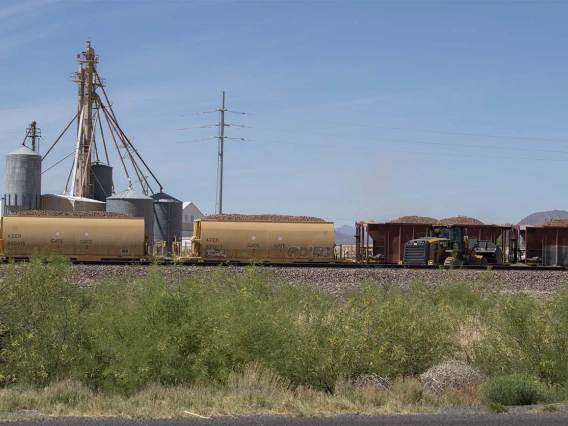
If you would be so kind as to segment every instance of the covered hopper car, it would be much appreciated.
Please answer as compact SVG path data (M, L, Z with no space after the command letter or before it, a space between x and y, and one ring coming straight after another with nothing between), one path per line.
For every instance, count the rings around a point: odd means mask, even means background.
M144 218L105 218L22 216L3 216L0 223L1 229L0 249L3 259L27 259L37 252L58 254L77 261L134 260L144 260L146 253L144 226Z
M192 239L192 247L191 258L206 262L245 262L304 263L329 263L335 261L334 246L334 224L330 222L292 222L270 221L232 221L199 219L194 222L194 235Z

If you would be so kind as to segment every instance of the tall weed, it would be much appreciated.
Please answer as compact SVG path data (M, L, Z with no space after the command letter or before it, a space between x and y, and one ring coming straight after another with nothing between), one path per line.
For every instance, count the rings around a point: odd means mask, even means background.
M568 308L568 293L564 291L554 296L551 302L543 302L524 294L501 296L495 309L487 314L486 319L487 331L483 339L474 345L476 363L482 371L491 376L505 374L523 373L535 375L548 384L562 384L568 380L568 347L567 339L568 316L565 309Z
M345 310L341 313L342 321L350 338L347 345L342 348L348 352L345 356L352 371L359 373L376 373L388 378L419 374L457 349L456 328L447 310L440 309L439 301L429 295L429 290L417 284L409 293L399 289L374 286L367 286L349 296Z
M1 352L2 379L6 384L31 382L44 385L54 380L63 379L75 376L77 372L75 367L82 362L87 355L83 349L83 344L85 335L81 312L88 304L87 298L77 285L69 280L69 263L62 258L52 257L48 261L39 255L33 257L29 263L10 264L5 267L2 292L0 292L0 321L3 331L0 344Z

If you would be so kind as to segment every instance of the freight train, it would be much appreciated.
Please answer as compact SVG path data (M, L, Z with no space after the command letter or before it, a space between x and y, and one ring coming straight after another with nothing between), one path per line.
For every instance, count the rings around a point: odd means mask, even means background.
M190 253L182 253L180 242L172 241L174 255L168 258L157 247L164 247L168 242L155 242L150 246L144 231L144 218L17 216L2 216L0 223L0 254L3 260L27 260L36 253L57 254L78 262L105 262L109 261L132 262L144 262L155 258L190 263L329 263L345 261L336 256L334 249L334 224L329 222L230 221L199 219L195 221Z
M251 264L336 266L425 267L440 267L424 257L416 266L409 261L389 262L385 257L369 251L378 247L365 244L358 227L356 250L358 255L353 258L345 258L335 243L334 223L303 217L280 219L260 220L244 216L236 220L216 217L206 217L194 221L194 232L190 247L182 247L182 243L175 238L171 241L150 241L145 226L145 218L128 216L95 217L50 215L39 216L27 215L11 215L0 217L0 261L17 260L27 260L37 253L60 255L74 262L123 263L148 263L155 260L165 263L176 262L184 264ZM524 267L503 261L500 256L491 259L492 267L524 268L529 265L540 268L543 263L525 263ZM566 269L565 265L558 262L554 265L542 266L543 269ZM482 250L479 255L488 260L486 250ZM485 267L486 262L473 267ZM367 250L367 256L361 256Z

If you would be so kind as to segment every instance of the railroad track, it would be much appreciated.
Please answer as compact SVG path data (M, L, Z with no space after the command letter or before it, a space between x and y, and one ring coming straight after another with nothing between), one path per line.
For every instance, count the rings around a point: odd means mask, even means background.
M457 267L434 265L411 265L389 264L345 263L315 263L311 262L301 263L261 263L253 264L245 262L187 262L181 261L177 262L165 260L156 262L157 265L166 266L178 265L210 267L213 266L232 266L243 267L253 265L271 268L305 268L348 269L402 269L425 270L493 270L520 271L568 271L568 266L516 265L490 265L486 266L476 265L464 265ZM149 265L155 263L151 261L139 262L123 261L104 261L100 262L72 262L76 264L124 265L129 265L133 264L144 265Z
M335 268L372 269L411 269L434 270L439 270L444 269L449 270L453 269L474 270L500 270L523 271L568 271L568 267L562 266L539 266L517 265L491 265L487 266L475 265L464 265L459 267L455 267L435 265L410 265L388 264L366 264L362 263L344 264L339 263L325 264L303 263L296 263L292 264L286 263L280 264L269 264L265 266L292 267L312 267Z
M214 262L192 261L175 261L171 259L160 259L143 261L121 260L87 261L80 261L71 259L71 263L79 265L83 264L90 265L113 265L118 266L125 265L133 265L148 266L155 263L160 266L169 266L178 265L204 267L219 266L230 266L243 267L253 265L271 268L314 268L337 269L366 269L373 270L386 269L391 270L396 269L409 270L492 270L515 271L568 271L568 266L558 266L526 265L520 264L514 265L492 264L486 266L478 265L464 265L457 267L438 265L410 265L392 264L344 262L330 263L302 262L289 263L267 262L252 263L246 262ZM29 262L27 258L20 259L11 259L16 262ZM0 263L9 263L8 259L2 258Z

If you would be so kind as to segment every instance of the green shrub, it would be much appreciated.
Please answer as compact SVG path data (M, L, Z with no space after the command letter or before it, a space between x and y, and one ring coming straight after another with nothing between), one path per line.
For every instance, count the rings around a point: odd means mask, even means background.
M523 374L513 374L511 375L498 376L488 380L482 385L480 397L482 403L487 404L500 404L505 406L528 405L539 404L537 403L547 400L546 389L531 376Z
M551 301L543 302L525 294L518 294L496 297L495 308L488 311L484 319L485 332L482 340L474 345L474 355L476 366L484 373L490 376L506 374L523 373L535 375L544 382L550 384L562 384L568 382L568 317L568 291L561 291L555 295Z
M345 345L341 349L347 351L343 358L353 371L359 374L376 372L384 377L391 378L420 374L430 367L442 361L444 357L458 349L456 322L451 312L442 308L439 302L432 295L433 291L418 284L408 292L396 287L388 288L369 285L348 296L346 306L339 315L344 328L343 332L346 337Z
M547 304L519 295L504 296L493 292L490 298L480 286L446 285L432 288L422 281L406 289L369 283L342 295L341 302L325 292L306 286L275 284L275 277L270 268L248 267L239 272L225 267L186 276L180 268L170 275L173 285L164 278L160 265L148 267L146 277L122 275L83 289L71 280L69 264L61 259L45 259L38 256L29 263L3 265L0 283L0 383L7 385L47 385L54 382L79 383L93 391L130 395L151 384L168 386L226 383L244 366L258 363L291 383L292 387L304 386L332 392L339 379L349 380L362 375L376 375L391 380L402 377L416 376L449 359L463 359L473 354L477 366L489 376L516 373L530 374L555 387L543 388L547 401L564 399L567 391L561 386L568 381L568 292L560 292Z
M55 256L48 259L36 254L29 263L11 264L4 267L4 274L0 296L0 323L3 331L0 337L2 379L6 383L31 383L45 385L54 380L73 377L77 367L87 355L83 349L84 329L80 313L87 303L84 294L77 285L69 280L69 263L63 259Z
M82 290L68 279L67 263L47 263L38 260L25 265L9 267L5 273L10 284L0 295L1 346L4 350L0 362L6 383L45 385L55 380L77 380L95 390L111 393L131 394L151 383L167 385L226 382L234 371L251 362L259 362L296 385L305 385L331 391L338 378L377 372L392 378L420 373L456 349L453 321L449 309L440 309L450 297L432 295L427 288L418 286L410 291L369 286L346 296L346 303L340 304L328 294L308 286L272 285L272 274L266 269L251 267L238 274L228 269L218 268L211 272L189 275L176 274L174 286L168 285L158 265L150 266L146 277L118 277Z

